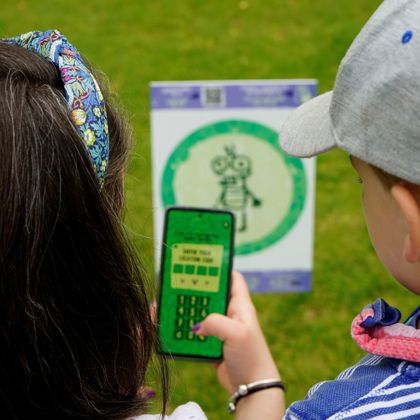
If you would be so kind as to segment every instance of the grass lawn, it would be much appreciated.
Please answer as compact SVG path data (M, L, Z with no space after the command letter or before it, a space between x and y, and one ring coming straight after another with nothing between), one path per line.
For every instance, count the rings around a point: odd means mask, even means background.
M107 74L114 91L118 93L131 118L137 140L127 179L127 224L151 274L153 266L152 217L149 132L149 98L148 83L153 80L317 78L321 93L332 88L336 71L341 58L368 17L381 2L361 0L154 0L92 0L83 2L24 0L3 0L0 17L0 36L9 36L36 29L56 28L62 31L98 69ZM358 360L362 353L351 340L349 333L350 323L356 313L366 304L381 296L401 309L405 316L418 304L417 298L392 281L377 259L368 238L359 202L361 190L345 153L334 151L318 159L316 213L314 286L311 294L255 295L254 299L269 343L284 379L289 384L288 403L303 398L310 386L318 381L333 378L344 368ZM212 367L208 365L178 362L171 365L173 374L171 407L189 400L197 400L212 420L226 418L226 393L218 386Z

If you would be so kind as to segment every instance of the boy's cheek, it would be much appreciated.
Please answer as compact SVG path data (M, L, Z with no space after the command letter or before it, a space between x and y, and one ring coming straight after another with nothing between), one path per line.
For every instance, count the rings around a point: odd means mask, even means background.
M396 232L394 231L395 225L391 219L391 215L389 214L389 202L387 203L380 195L370 194L368 190L363 192L362 198L365 220L370 238L371 241L379 258L381 259L382 263L388 267L394 263L395 257L393 250L395 248Z

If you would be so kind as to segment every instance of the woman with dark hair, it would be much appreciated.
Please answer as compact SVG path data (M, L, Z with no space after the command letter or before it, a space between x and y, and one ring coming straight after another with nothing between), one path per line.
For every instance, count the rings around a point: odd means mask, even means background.
M0 366L0 398L3 418L98 418L121 419L145 413L147 405L144 389L146 371L159 343L157 332L149 310L151 289L138 258L125 233L121 219L123 208L123 176L131 142L131 133L121 113L117 111L103 85L100 87L75 48L57 31L30 33L0 42L0 283L0 344L2 359ZM160 360L164 413L167 398L168 382L166 364Z

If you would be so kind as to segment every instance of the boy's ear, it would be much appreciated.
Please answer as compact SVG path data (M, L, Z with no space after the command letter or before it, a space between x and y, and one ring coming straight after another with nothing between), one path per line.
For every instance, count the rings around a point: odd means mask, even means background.
M420 261L420 189L418 186L410 184L397 184L391 187L391 194L397 203L405 220L407 229L403 252L405 259L410 263L415 263Z

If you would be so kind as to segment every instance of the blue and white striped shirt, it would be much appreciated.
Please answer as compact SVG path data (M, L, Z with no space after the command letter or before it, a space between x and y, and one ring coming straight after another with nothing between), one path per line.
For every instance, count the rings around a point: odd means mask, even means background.
M342 372L335 380L322 382L312 387L305 399L294 403L288 408L284 420L311 419L317 420L324 419L334 420L343 419L359 420L364 419L420 419L420 363L416 363L379 356L368 355L354 366ZM414 326L420 317L420 306L410 317L406 324Z

